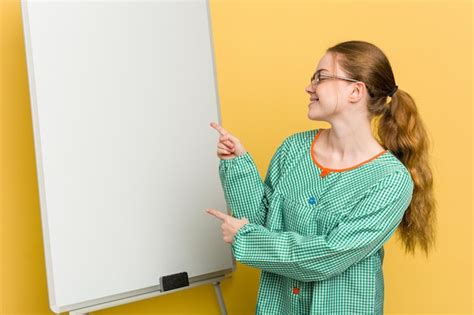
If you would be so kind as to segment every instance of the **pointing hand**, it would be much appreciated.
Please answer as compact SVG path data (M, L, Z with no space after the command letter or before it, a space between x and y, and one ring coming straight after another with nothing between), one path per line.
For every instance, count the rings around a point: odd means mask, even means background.
M216 129L220 134L220 136L217 147L217 155L221 160L225 158L225 160L234 158L242 155L247 152L241 143L239 139L230 133L221 126L215 122L211 122L210 124L212 128Z
M241 219L237 219L229 215L215 209L209 208L205 210L206 212L222 220L224 222L221 226L222 231L223 235L223 240L227 243L232 243L235 235L240 228L250 222L245 218Z

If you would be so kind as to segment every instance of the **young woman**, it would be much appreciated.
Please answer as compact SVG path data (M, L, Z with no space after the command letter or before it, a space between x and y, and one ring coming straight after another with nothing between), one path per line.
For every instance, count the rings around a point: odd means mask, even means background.
M384 292L383 261L385 244L398 228L407 252L414 253L417 244L427 254L435 242L435 201L433 196L432 173L429 166L428 137L412 97L397 86L389 61L383 52L373 44L361 41L347 41L329 48L321 59L306 91L310 97L308 119L329 122L332 128L310 130L296 133L286 138L278 148L272 159L264 183L261 179L253 160L238 139L216 123L210 125L221 133L216 154L220 159L219 172L226 200L233 216L208 208L208 213L221 218L224 241L231 243L233 253L237 261L262 270L256 308L256 314L383 314ZM379 140L373 136L371 125L375 121Z

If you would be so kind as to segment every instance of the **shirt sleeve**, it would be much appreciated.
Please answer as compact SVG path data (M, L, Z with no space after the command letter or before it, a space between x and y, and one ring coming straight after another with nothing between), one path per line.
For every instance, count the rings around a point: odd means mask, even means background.
M240 219L244 217L248 219L251 224L264 225L270 198L284 171L287 153L288 137L277 149L270 162L266 177L264 183L249 152L247 152L243 155L227 160L221 160L219 166L219 174L226 202L232 213L233 217Z
M399 170L385 177L369 189L365 195L348 214L344 216L336 227L326 235L308 235L304 236L291 231L279 232L272 232L261 226L249 223L237 231L231 247L236 260L244 264L305 282L325 280L340 274L348 268L379 250L395 231L411 201L414 184L407 170Z

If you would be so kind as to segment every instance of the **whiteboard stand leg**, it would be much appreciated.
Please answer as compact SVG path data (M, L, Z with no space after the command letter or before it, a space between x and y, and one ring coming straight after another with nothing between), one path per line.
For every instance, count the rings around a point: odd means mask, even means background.
M218 302L220 307L221 315L227 315L227 313L223 297L222 292L220 286L220 282L218 281L219 282L214 282L213 285L217 296Z

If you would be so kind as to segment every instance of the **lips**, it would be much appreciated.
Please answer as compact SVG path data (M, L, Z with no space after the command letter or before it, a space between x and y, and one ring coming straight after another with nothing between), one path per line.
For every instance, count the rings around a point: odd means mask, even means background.
M310 104L309 102L308 107L311 107L311 105L319 101L319 99L310 99Z

